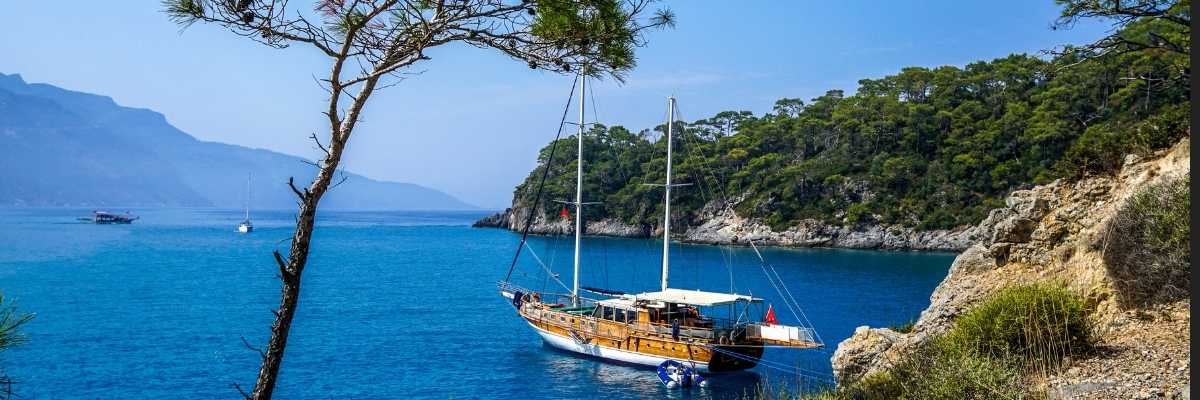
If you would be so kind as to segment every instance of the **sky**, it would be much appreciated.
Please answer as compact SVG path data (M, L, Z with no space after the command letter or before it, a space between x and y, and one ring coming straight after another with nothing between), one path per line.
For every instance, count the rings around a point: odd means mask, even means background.
M963 65L1017 53L1034 54L1061 44L1087 42L1101 37L1109 27L1097 22L1078 25L1071 30L1050 30L1058 11L1052 0L984 1L761 1L727 2L694 0L660 2L676 14L676 28L646 34L647 46L638 49L638 66L623 85L610 80L592 83L598 122L639 130L663 123L667 95L677 96L681 120L698 120L726 110L747 110L762 115L780 98L811 99L832 88L854 92L858 79L888 76L907 66ZM202 140L230 143L317 158L309 134L327 135L321 112L326 97L313 78L327 73L329 61L309 47L271 49L215 27L198 24L182 31L162 14L158 0L70 2L68 6L48 7L40 2L0 2L0 73L20 73L26 80L110 96L121 105L148 108L163 113L172 124ZM427 51L432 59L411 69L415 74L372 97L344 157L344 168L373 178L414 183L442 190L483 208L500 209L510 204L513 189L536 164L536 152L553 138L573 77L533 70L494 51L458 45Z

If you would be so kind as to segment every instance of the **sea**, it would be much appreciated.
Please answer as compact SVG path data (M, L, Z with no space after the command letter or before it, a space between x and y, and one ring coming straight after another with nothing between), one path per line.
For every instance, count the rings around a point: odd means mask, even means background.
M638 399L741 398L766 388L774 393L820 390L833 382L830 358L838 343L860 326L896 326L916 319L955 257L947 253L761 248L762 261L752 248L671 244L671 287L737 292L763 298L781 323L810 325L826 347L812 350L768 349L764 358L770 363L742 373L712 375L707 388L667 389L651 370L575 356L546 347L496 289L508 272L521 235L506 230L469 227L488 212L407 212L323 211L319 214L297 313L275 392L278 399ZM257 211L252 216L256 231L239 235L240 210L196 209L131 209L140 218L131 225L94 225L77 221L92 209L0 209L0 292L22 312L36 315L22 330L28 341L0 354L0 369L17 382L12 391L23 399L227 399L240 397L235 385L252 388L260 364L258 348L266 343L281 287L272 251L287 252L295 211ZM585 237L581 247L581 285L631 292L656 290L660 282L662 241ZM510 280L534 290L561 291L558 281L572 284L573 239L531 236ZM784 286L772 285L766 273L777 273ZM789 291L800 310L787 308Z

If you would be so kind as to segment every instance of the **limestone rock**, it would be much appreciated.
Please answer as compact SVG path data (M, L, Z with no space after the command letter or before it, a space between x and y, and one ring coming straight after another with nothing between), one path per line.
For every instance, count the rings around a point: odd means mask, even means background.
M893 330L885 328L872 329L866 326L859 326L855 331L852 337L840 343L832 356L832 364L835 377L839 382L853 381L878 368L884 358L882 354L887 351L900 339L901 335Z
M1186 138L1174 146L1151 157L1129 159L1117 176L1090 177L1069 184L1059 181L1025 190L1014 191L1006 200L1005 207L991 211L979 225L961 230L970 233L971 240L953 263L948 274L931 295L930 306L922 312L911 333L903 334L861 326L852 337L839 344L833 358L835 374L840 379L858 377L878 370L897 358L953 326L954 319L991 293L1006 286L1044 281L1064 282L1068 289L1079 292L1093 310L1091 317L1102 335L1102 345L1135 349L1125 353L1096 355L1089 359L1070 361L1074 365L1089 367L1069 379L1051 380L1046 394L1071 398L1137 398L1140 390L1158 393L1186 393L1186 378L1167 378L1158 366L1180 364L1181 371L1189 367L1187 334L1157 334L1152 332L1186 332L1191 323L1186 312L1177 313L1157 325L1140 320L1132 321L1125 316L1139 310L1123 310L1117 303L1102 255L1106 223L1130 196L1141 188L1167 178L1190 173L1190 139ZM1130 382L1126 375L1136 373L1156 380L1154 385L1126 384L1110 385L1105 382ZM1148 352L1153 354L1153 362L1131 362L1146 359ZM1155 351L1162 347L1183 349L1176 351ZM1132 327L1147 326L1139 331Z

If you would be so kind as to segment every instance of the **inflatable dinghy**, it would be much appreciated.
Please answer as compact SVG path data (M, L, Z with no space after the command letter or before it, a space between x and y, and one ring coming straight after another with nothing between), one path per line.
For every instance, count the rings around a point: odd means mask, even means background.
M671 389L683 387L698 386L703 387L707 387L707 380L692 368L676 360L666 360L657 367L657 374L660 380L666 387Z

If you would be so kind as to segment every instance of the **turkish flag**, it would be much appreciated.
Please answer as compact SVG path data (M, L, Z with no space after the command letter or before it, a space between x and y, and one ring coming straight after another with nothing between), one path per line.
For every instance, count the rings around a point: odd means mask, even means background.
M764 317L764 321L763 322L767 324L772 325L778 324L772 305L769 305L766 313Z
M565 219L570 217L570 214L567 208L567 207L564 206L561 210L560 212L560 216Z

